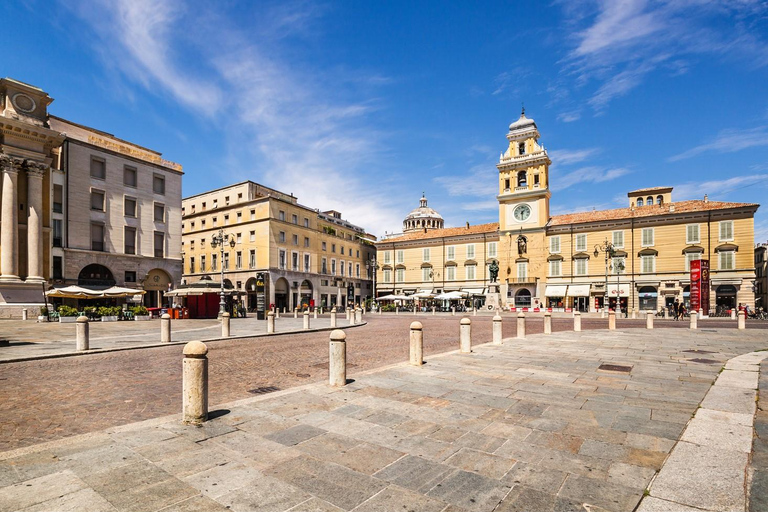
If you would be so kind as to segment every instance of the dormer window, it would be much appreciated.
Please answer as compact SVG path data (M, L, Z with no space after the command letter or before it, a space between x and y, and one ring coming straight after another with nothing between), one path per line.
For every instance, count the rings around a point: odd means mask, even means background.
M653 197L649 196L646 200L646 205L649 206L653 205Z
M663 196L659 195L656 199L656 204L658 205L662 205L663 203Z
M526 171L520 171L517 176L518 180L518 184L516 185L519 187L526 187L527 185L527 175Z
M638 198L637 201L637 207L642 207L644 205L643 200L643 198Z
M520 155L525 155L525 144L524 142L520 142L518 145L519 156Z

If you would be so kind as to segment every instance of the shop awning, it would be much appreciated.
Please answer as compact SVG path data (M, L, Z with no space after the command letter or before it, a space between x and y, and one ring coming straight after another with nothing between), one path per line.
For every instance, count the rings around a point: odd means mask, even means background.
M545 297L565 297L567 291L568 285L547 285L545 292Z
M470 295L484 295L484 288L465 288L461 290L463 292Z
M135 295L142 295L146 293L144 290L133 289L114 286L106 289L92 289L75 285L65 287L52 289L45 293L49 297L87 299L111 298L132 297Z
M612 297L620 296L621 297L628 297L630 294L630 283L622 283L618 284L609 282L608 287L606 293L607 296Z
M590 291L591 285L589 284L572 284L568 286L567 294L571 297L587 297L590 295Z

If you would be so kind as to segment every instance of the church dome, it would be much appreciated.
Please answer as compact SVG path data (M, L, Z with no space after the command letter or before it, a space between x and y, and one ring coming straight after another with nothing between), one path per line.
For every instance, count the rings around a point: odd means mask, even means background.
M435 210L427 206L427 200L424 194L420 200L420 206L409 213L403 221L403 232L408 232L433 229L440 229L444 227L444 221L442 216Z
M511 124L510 123L509 130L514 131L524 129L530 127L536 128L535 120L530 119L525 116L525 111L523 110L519 119Z

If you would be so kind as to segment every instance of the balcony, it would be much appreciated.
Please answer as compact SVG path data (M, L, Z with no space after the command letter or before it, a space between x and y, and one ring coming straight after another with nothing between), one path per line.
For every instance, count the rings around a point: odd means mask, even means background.
M508 278L507 280L508 284L535 284L536 282L536 278L534 277L519 277L515 278Z

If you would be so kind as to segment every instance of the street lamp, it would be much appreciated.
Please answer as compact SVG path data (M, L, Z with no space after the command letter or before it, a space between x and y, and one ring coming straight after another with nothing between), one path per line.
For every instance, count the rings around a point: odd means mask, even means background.
M608 282L609 262L609 258L612 259L615 255L615 249L612 243L611 243L606 239L602 244L594 246L594 256L598 257L601 251L605 254L605 291L603 309L607 308L606 302L608 298ZM617 305L620 305L620 293L617 289Z
M375 257L373 257L365 261L366 269L371 271L372 277L372 301L376 299L376 274L379 267L378 266Z
M218 245L220 248L220 269L221 267L220 276L220 299L218 316L220 317L224 314L226 309L224 287L224 259L225 245L229 245L231 248L235 248L235 237L227 233L224 233L223 228L221 228L218 233L214 233L211 238L211 247L215 249Z

